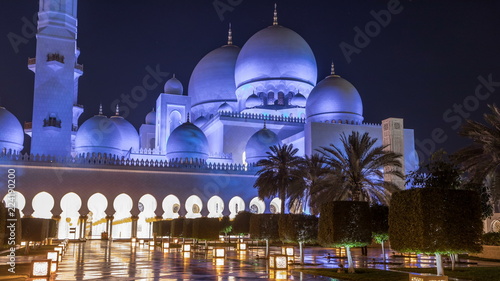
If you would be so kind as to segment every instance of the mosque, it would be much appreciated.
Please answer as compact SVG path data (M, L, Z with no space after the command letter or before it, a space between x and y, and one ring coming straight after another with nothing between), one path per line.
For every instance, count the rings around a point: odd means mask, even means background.
M241 48L233 44L230 28L227 43L205 55L193 69L186 92L185 82L172 77L165 83L163 93L159 93L154 110L148 114L139 130L121 116L118 107L114 116L105 116L101 109L86 109L97 113L87 120L78 120L85 107L78 104L78 81L84 70L78 61L80 51L77 47L77 0L40 0L37 37L36 57L28 60L28 68L35 73L32 122L23 128L17 118L5 108L0 107L0 165L6 174L7 169L14 169L16 180L16 204L24 216L58 219L60 238L97 238L105 231L114 239L151 236L151 221L158 218L235 216L241 209L258 213L281 212L279 198L260 200L254 185L256 169L254 163L265 157L270 145L293 144L302 156L310 155L323 145L340 144L340 133L366 132L391 149L404 155L404 170L415 170L419 162L415 151L413 130L404 128L401 118L387 118L379 124L364 123L362 97L351 83L336 73L332 63L331 75L318 80L315 56L310 46L299 34L279 24L276 9L268 27L256 32ZM25 134L31 136L31 154L21 154Z

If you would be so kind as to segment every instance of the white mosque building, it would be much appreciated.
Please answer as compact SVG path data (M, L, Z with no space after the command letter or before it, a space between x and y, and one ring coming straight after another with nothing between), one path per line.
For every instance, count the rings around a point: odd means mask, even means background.
M270 146L278 144L292 144L299 149L299 155L310 155L322 146L339 143L340 133L366 132L394 151L403 153L405 171L414 170L418 164L413 130L403 128L403 119L389 118L378 124L364 123L362 98L354 86L335 72L332 64L331 75L318 80L315 56L310 46L299 34L279 24L276 10L270 26L255 33L241 48L233 44L230 29L227 43L207 54L195 67L185 91L186 82L173 77L165 83L163 93L159 93L154 110L145 116L145 122L138 130L119 114L107 117L96 107L96 115L86 120L78 120L84 108L78 104L78 80L84 69L78 62L77 33L77 0L40 0L36 55L27 65L35 74L33 117L31 126L23 129L16 117L5 108L0 107L0 166L4 169L16 169L16 204L25 216L59 219L59 238L97 238L105 230L114 239L151 236L150 222L158 218L235 216L241 209L256 212L280 212L279 199L259 199L254 185L256 168L252 164L266 156ZM25 132L31 136L31 154L21 154Z

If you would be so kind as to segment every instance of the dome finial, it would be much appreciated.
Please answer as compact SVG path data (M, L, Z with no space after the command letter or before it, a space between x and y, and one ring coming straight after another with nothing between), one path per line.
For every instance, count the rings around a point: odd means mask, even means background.
M263 129L267 129L266 126L266 120L264 120L264 122Z
M278 20L277 9L277 5L275 2L274 9L274 14L273 21L273 25L278 25Z
M103 115L103 112L102 101L99 106L99 115Z
M190 113L187 113L187 123L190 123Z
M173 73L173 78L175 78L175 73Z
M119 116L119 104L116 104L115 115L118 116Z
M334 63L332 60L331 65L331 75L335 75L335 70Z
M228 40L227 45L233 45L232 36L232 30L231 23L229 23L228 36Z

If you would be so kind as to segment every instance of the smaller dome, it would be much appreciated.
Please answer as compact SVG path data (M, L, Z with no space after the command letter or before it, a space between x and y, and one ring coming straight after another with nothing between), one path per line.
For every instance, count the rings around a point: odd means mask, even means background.
M246 101L245 104L246 108L251 108L262 105L262 102L260 98L254 93L255 94L250 95Z
M85 121L80 127L76 135L75 144L75 149L78 154L95 153L105 153L111 155L124 156L130 151L136 151L139 147L139 135L132 125L122 117L116 116L109 118L103 115L97 115Z
M155 125L156 123L156 113L153 108L153 110L147 114L145 120L145 124L151 125Z
M199 159L204 161L208 159L208 141L205 135L202 130L192 123L186 122L174 129L170 135L167 141L167 156L170 160L179 159Z
M281 142L278 136L272 131L264 127L264 128L258 131L250 137L248 141L245 149L246 155L246 163L253 163L257 162L262 159L266 158L267 156L266 152L270 151L270 147L276 145L280 145Z
M296 93L298 94L294 95L291 101L291 104L295 106L304 107L306 106L306 100L305 96L299 93Z
M168 94L181 95L183 94L183 88L182 83L175 77L175 73L174 76L165 83L164 89L164 93Z
M0 107L0 151L5 148L7 152L20 152L23 148L24 136L24 132L22 126L18 120L13 114L3 107Z
M218 108L218 112L232 112L234 111L233 107L226 102L225 102Z
M310 122L338 121L343 123L345 122L355 124L361 123L363 120L363 107L361 98L356 88L348 81L335 74L332 74L321 81L315 86L309 95L306 105L306 116Z
M194 122L194 126L195 125L200 128L202 126L208 122L208 119L206 117L202 116L198 117Z

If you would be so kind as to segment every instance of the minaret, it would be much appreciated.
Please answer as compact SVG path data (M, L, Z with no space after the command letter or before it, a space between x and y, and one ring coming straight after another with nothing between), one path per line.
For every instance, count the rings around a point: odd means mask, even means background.
M390 169L396 169L405 174L405 167L404 140L404 134L403 119L399 118L389 118L382 121L382 127L383 145L386 146L386 149L403 155L400 160L401 160L402 168L384 167L384 171L388 171ZM385 174L383 178L387 181L393 182L395 184L401 189L405 189L405 180L389 174Z
M77 33L77 0L40 0L39 4L36 52L36 58L28 60L28 66L35 74L33 110L31 153L44 155L69 156L74 149L74 144L78 123L78 119L84 108L77 103L78 91L78 79L83 73L83 67L77 63L79 52L76 45Z

